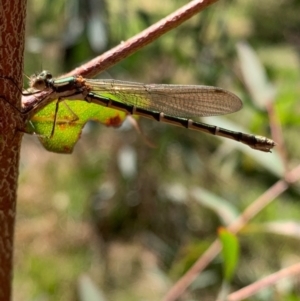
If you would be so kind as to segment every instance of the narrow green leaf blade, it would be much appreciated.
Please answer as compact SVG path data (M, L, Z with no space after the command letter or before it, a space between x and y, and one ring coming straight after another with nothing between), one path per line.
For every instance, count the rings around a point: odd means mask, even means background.
M236 207L230 202L205 189L201 187L197 186L190 190L190 192L193 198L199 203L203 206L204 206L210 209L218 215L224 225L230 225L239 215L240 214Z
M220 228L218 232L220 241L221 241L222 247L223 265L224 278L229 282L230 282L233 276L238 262L240 250L240 248L238 240L236 236L224 228Z
M259 108L264 109L269 102L274 100L276 95L276 90L273 84L269 80L266 73L265 69L260 60L254 49L252 49L250 45L244 42L237 45L237 51L239 59L241 71L245 82L254 102Z

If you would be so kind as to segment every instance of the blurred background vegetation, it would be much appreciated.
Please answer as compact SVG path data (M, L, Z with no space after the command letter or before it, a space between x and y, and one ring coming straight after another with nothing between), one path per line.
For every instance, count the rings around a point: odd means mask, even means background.
M15 251L14 300L93 300L83 296L94 293L90 280L102 294L103 300L161 300L172 283L181 277L217 236L217 229L228 224L284 174L284 162L275 150L272 154L265 154L231 141L146 120L139 119L142 136L127 121L119 130L92 123L87 124L72 156L45 152L36 137L25 135L23 143L21 160ZM153 83L218 85L239 95L244 103L243 111L221 118L206 118L205 122L270 137L269 118L265 108L267 104L274 103L275 116L282 124L287 168L295 167L300 161L299 124L300 73L299 68L300 34L300 3L296 0L275 1L223 0L210 7L179 27L98 76L102 77ZM67 72L125 40L177 9L188 1L100 0L30 0L28 6L25 70L27 75L47 69L57 76ZM231 285L233 291L299 261L300 185L295 183L289 190L277 198L248 224L238 236L241 248L239 263ZM220 256L203 272L181 300L215 300L222 283L222 257ZM251 90L241 70L252 62L246 55L241 60L241 49L245 49L246 42L250 45L265 69L268 89L266 94ZM300 278L294 277L262 292L250 300L300 300ZM258 77L255 70L249 70L249 79ZM145 138L155 144L154 148L145 143Z

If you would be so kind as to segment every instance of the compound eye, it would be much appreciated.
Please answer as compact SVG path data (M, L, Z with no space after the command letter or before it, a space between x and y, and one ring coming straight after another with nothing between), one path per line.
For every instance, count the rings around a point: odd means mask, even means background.
M52 79L52 75L48 70L44 70L40 73L39 77L46 79Z

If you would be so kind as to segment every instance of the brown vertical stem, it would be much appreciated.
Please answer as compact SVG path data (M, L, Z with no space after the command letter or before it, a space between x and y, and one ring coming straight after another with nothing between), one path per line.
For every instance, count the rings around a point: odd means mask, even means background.
M21 135L16 129L21 128L23 123L22 116L16 108L20 106L21 95L15 85L21 86L23 67L24 38L25 34L26 0L0 0L0 300L11 300L11 296L13 267L13 250L14 228L16 209L16 195L18 176L18 170L20 149Z

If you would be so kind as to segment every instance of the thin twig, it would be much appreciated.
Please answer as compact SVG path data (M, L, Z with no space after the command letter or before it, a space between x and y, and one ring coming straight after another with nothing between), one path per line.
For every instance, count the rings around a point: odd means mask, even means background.
M256 215L264 208L269 204L277 197L281 194L288 189L289 185L299 180L300 178L300 165L299 165L291 171L287 173L284 180L280 180L278 181L257 199L241 214L239 218L232 223L228 228L228 230L234 233L238 232ZM221 249L220 245L219 240L216 239L209 248L196 262L187 272L187 273L178 280L171 288L162 300L166 301L173 301L179 298L198 276L219 253Z
M230 301L235 301L244 300L249 297L252 296L261 290L272 285L273 285L280 280L286 277L291 277L300 274L300 262L289 267L283 269L264 278L254 283L227 296L227 300Z
M195 0L190 2L174 12L133 37L124 42L122 42L117 46L101 55L95 58L89 62L75 69L66 75L80 75L87 78L92 77L114 65L118 62L134 53L138 50L149 44L167 32L175 28L199 12L218 0Z

